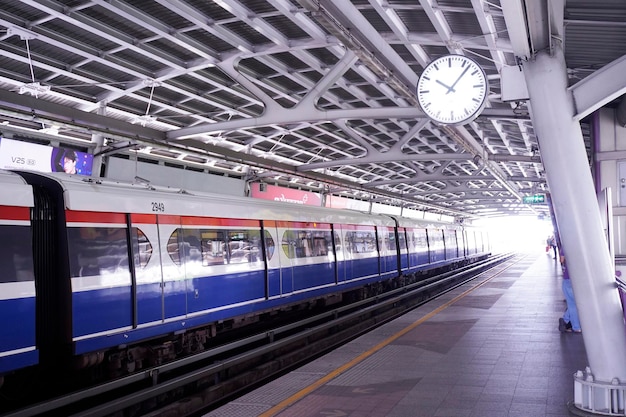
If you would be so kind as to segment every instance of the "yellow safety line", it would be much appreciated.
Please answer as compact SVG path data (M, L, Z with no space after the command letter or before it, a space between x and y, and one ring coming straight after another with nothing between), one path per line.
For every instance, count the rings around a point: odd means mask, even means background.
M501 271L477 285L467 290L423 317L392 336L376 345L369 350L363 353L349 362L336 369L307 387L294 394L258 416L260 417L270 417L283 410L292 404L296 402L326 383L335 378L375 353L424 322L456 302L484 284L498 276L523 258L522 258Z

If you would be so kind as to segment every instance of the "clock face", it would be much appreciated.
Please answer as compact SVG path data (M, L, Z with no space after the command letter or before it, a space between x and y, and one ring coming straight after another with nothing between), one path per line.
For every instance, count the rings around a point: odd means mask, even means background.
M486 101L488 86L486 76L481 67L473 60L462 55L448 55L432 61L424 70L417 83L417 95L419 103L424 113L430 118L436 122L444 124L462 124L473 120L484 108Z

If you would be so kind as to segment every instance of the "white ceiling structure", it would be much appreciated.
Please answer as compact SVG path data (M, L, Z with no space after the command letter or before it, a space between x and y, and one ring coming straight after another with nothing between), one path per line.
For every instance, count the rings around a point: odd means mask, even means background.
M626 1L617 0L445 0L4 0L0 13L0 129L1 136L68 146L107 158L115 156L144 160L258 181L403 206L461 218L522 213L545 213L547 207L523 204L522 197L548 191L538 146L526 101L512 100L502 90L501 73L555 41L563 42L571 89L578 107L575 111L591 154L589 114L603 106L615 106L625 89ZM479 117L465 126L441 126L427 120L417 104L414 88L426 64L445 54L464 54L478 61L489 78L489 101Z

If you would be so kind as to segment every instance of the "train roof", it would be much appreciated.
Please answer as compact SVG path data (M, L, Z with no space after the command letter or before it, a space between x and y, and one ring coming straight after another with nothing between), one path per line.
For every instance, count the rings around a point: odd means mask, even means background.
M367 214L361 212L283 203L246 197L183 190L143 183L131 183L114 180L56 173L32 173L28 175L30 183L38 177L52 180L61 186L66 209L80 211L134 213L214 217L229 217L242 219L267 220L279 220L357 224L375 224L383 226L392 226L396 223L392 218Z
M399 226L408 228L412 227L427 228L452 229L456 229L463 228L463 225L443 222L433 220L417 219L413 218L396 216L392 216L397 220Z
M5 170L0 170L0 205L11 206L32 207L34 203L32 188L23 178L16 174Z

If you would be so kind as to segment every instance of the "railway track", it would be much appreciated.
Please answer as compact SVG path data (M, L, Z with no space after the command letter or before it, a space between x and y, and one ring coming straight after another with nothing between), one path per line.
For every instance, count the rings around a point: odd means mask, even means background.
M512 258L512 253L488 258L482 262L425 279L349 305L332 308L296 322L262 330L215 347L193 356L150 368L128 376L4 414L0 417L25 417L41 415L60 415L77 417L120 416L190 416L213 407L233 398L249 389L316 357L464 283Z

